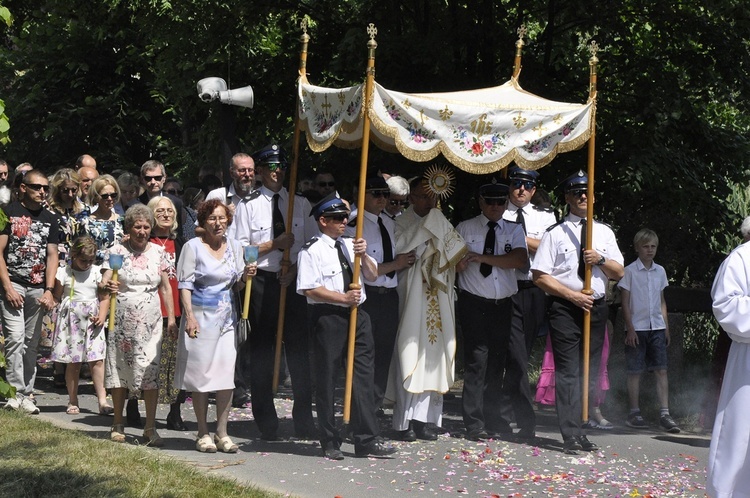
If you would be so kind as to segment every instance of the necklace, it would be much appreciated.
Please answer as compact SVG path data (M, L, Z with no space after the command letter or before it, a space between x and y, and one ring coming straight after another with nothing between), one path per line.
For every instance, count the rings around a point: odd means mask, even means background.
M150 241L152 242L156 242L162 246L162 247L166 248L166 244L169 242L170 238L169 236L164 237L156 235L155 235L151 237Z

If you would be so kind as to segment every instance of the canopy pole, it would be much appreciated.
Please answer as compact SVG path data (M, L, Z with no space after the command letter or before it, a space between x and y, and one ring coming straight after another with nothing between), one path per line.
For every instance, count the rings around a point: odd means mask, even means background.
M283 253L281 264L281 288L279 306L272 387L274 395L277 391L278 387L284 329L287 286L284 277L288 272L290 265L290 254L291 248L286 248ZM289 194L285 232L288 236L292 231L299 158L300 127L299 118L299 96L298 94L295 108L291 171L289 177L288 196ZM301 47L299 65L299 78L304 78L306 74L306 65L308 45L310 38L307 32L307 19L303 18L300 24L303 33L300 38Z
M513 71L512 78L517 81L521 71L522 67L521 63L522 53L522 49L524 45L524 37L527 31L524 23L518 28L517 33L519 37L515 44L516 50Z
M594 191L595 155L596 121L595 103L592 109L591 131L588 143L588 167L587 171L588 177L587 194L588 198L587 207L587 219L586 228L587 232L586 249L591 249L593 240L593 226L594 204L595 200ZM589 401L590 355L590 341L591 319L590 311L584 311L583 332L583 367L582 410L582 419L585 424L589 419L588 405ZM590 52L592 56L589 60L590 70L590 77L589 100L595 100L597 95L597 69L598 59L596 55L598 48L597 43L592 41L589 47ZM593 294L591 287L591 265L585 264L585 276L583 293L589 295Z
M368 59L366 73L366 79L363 103L363 129L359 183L358 185L356 231L355 240L362 237L363 227L366 180L368 160L370 128L369 110L372 103L372 95L374 83L375 65L375 52L377 45L375 38L378 29L371 22L366 30L370 38L367 44L368 50ZM345 424L349 424L351 411L352 387L354 356L358 306L352 306L350 316L346 371L346 377L343 420ZM359 283L361 256L356 254L354 259L352 283L349 289L361 289Z

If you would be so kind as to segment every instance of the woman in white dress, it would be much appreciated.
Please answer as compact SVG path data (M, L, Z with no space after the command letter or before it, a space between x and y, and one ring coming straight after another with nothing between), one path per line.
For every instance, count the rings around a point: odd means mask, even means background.
M227 435L227 424L234 386L234 369L237 352L235 344L235 331L238 315L234 305L233 292L243 288L247 279L256 274L256 264L245 265L242 245L237 241L226 237L227 226L232 223L232 214L226 206L218 200L211 200L201 205L197 215L199 225L203 230L202 235L187 242L183 247L177 269L183 318L179 338L177 365L175 380L176 387L192 392L193 404L198 424L197 451L214 453L218 450L229 453L237 452L238 448ZM216 392L217 425L213 441L209 434L207 420L208 396L209 392Z

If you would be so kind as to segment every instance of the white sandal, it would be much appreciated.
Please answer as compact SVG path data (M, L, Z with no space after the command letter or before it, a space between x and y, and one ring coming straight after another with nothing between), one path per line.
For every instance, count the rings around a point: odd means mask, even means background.
M227 436L220 438L216 435L214 435L214 442L217 449L221 451L227 453L236 453L239 449L237 445Z
M208 453L216 453L217 449L216 445L213 443L209 434L206 434L196 440L196 448L199 452Z

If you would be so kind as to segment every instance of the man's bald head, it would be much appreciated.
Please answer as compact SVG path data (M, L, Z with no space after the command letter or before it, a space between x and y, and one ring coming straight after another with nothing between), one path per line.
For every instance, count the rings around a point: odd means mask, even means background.
M81 168L86 167L91 168L95 170L97 169L97 165L96 161L92 156L87 154L82 154L84 155L79 156L76 162L76 170L80 170Z

